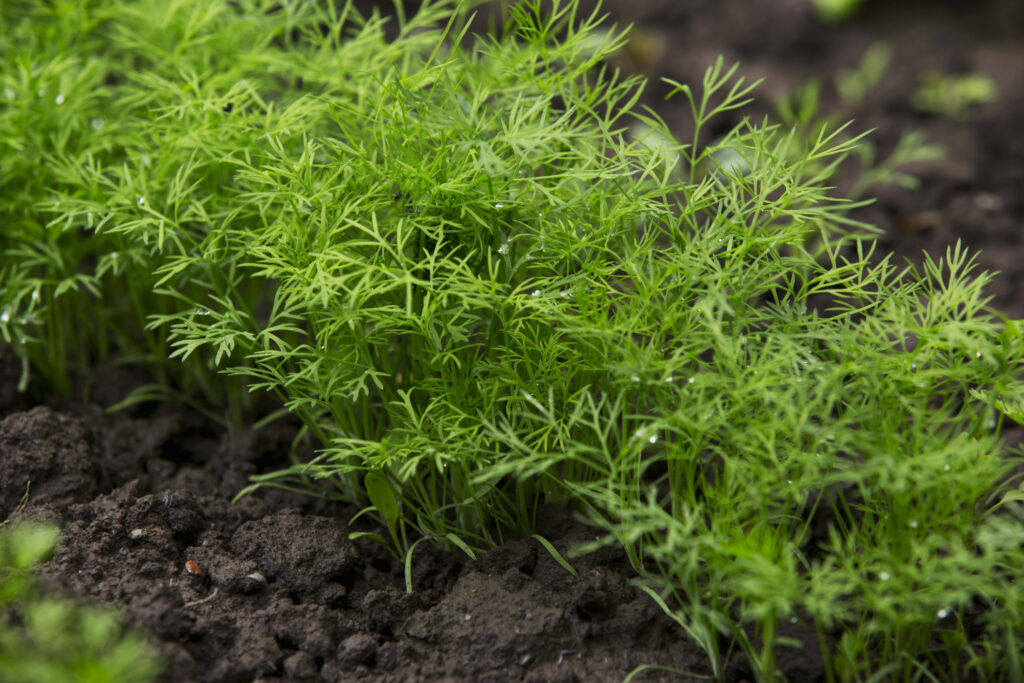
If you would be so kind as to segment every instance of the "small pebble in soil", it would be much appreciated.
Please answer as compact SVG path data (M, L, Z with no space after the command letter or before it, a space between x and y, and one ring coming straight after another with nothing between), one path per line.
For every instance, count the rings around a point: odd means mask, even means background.
M247 594L251 594L259 591L267 585L267 579L259 572L254 572L245 576L244 581L241 583L240 588L241 592Z

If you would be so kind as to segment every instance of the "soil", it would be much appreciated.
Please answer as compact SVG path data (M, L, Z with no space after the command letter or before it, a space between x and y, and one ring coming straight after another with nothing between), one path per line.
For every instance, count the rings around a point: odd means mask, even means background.
M230 503L251 475L279 464L297 429L285 419L260 430L223 430L178 406L145 407L111 416L102 409L132 388L131 374L102 372L94 378L96 403L83 406L14 393L19 368L8 350L0 349L0 520L11 514L29 491L23 515L57 519L65 529L64 541L41 573L52 590L122 606L130 623L148 632L166 659L165 681L622 681L633 668L646 663L689 673L683 676L652 668L635 680L687 680L710 675L705 656L653 602L630 584L632 575L623 553L611 549L573 560L581 576L575 580L533 540L514 540L473 560L419 545L413 566L414 593L405 594L402 568L375 544L349 541L347 523L355 509L270 489ZM947 160L916 166L921 189L873 188L879 201L860 215L883 229L882 247L917 262L924 249L938 256L959 239L979 253L981 268L1004 271L990 288L994 306L1013 317L1024 317L1024 197L1024 140L1018 135L1019 115L1024 109L1024 6L1014 0L969 3L869 1L852 21L829 27L817 21L807 0L607 0L604 6L620 24L636 22L649 38L645 51L630 56L636 69L694 84L717 55L742 63L743 74L764 80L758 104L743 113L759 118L772 99L814 76L829 84L837 70L855 66L868 46L882 39L895 55L882 85L853 113L858 129L876 128L873 138L883 155L906 130L917 129L949 150ZM985 73L998 83L999 100L975 108L964 122L922 114L911 107L908 96L926 72ZM563 552L594 535L563 508L545 508L539 531ZM790 650L779 664L790 681L824 680L821 660L814 649ZM674 128L687 129L682 99L663 102L667 86L654 82L646 98ZM730 681L749 680L751 675L737 656L726 675ZM826 87L826 107L836 103Z

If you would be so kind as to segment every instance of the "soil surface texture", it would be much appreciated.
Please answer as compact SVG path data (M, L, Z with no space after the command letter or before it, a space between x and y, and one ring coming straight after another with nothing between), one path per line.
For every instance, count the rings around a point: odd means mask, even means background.
M88 600L120 605L131 624L147 632L166 659L165 681L621 681L636 667L647 664L690 673L684 676L652 667L633 680L691 680L711 674L702 651L649 598L629 583L633 576L623 553L610 549L572 560L581 577L575 580L534 540L516 540L472 560L419 545L414 553L412 594L405 593L403 567L373 543L351 542L346 524L357 510L277 490L263 490L232 505L231 500L253 474L281 465L297 428L285 419L259 430L222 430L183 408L145 406L111 416L102 409L133 388L130 373L99 374L94 380L96 404L84 405L29 399L13 391L20 368L8 350L0 349L0 520L10 516L29 491L21 516L57 519L66 533L54 559L40 571L50 589ZM949 151L945 160L916 165L920 189L872 188L879 201L859 215L885 231L880 246L916 262L924 249L938 256L958 240L979 253L981 268L1003 271L990 290L995 307L1016 318L1024 317L1024 140L1017 129L1024 106L1024 6L1016 0L981 2L869 0L854 19L832 26L818 21L808 0L606 0L604 7L620 25L636 22L646 41L629 55L633 69L695 85L719 53L750 78L764 78L757 103L743 113L757 119L769 110L773 99L815 76L828 87L837 71L854 67L871 44L884 40L894 57L879 87L853 113L857 130L877 129L872 138L884 157L905 130L919 130ZM931 73L984 73L997 83L999 98L956 120L915 111L908 95ZM539 532L563 552L595 535L563 508L542 510ZM779 665L790 681L824 680L812 632L785 634L808 640L809 649L784 651ZM664 102L668 86L653 80L645 100L683 135L689 125L682 97ZM738 655L727 673L731 682L751 679ZM832 88L822 88L826 111L837 102Z

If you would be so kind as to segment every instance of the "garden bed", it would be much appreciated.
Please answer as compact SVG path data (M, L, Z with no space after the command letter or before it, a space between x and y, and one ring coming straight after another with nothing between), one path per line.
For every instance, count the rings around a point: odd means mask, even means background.
M123 607L131 624L147 632L167 661L162 681L318 680L619 681L641 665L655 665L635 680L681 680L667 669L711 676L706 655L649 597L629 583L633 577L625 552L611 548L570 560L580 576L574 579L535 539L513 541L472 559L421 543L412 558L412 593L406 594L404 567L369 539L349 540L346 523L359 509L265 488L231 504L250 476L280 464L300 425L286 417L260 430L221 430L207 418L178 406L143 404L111 416L103 412L140 383L126 369L99 369L89 380L95 403L80 406L57 399L36 405L13 391L21 367L7 351L0 358L0 520L13 513L28 491L21 513L57 519L65 530L58 553L41 571L53 589ZM921 188L871 187L880 200L857 215L883 229L882 246L917 262L923 249L940 256L957 239L978 252L981 268L1003 271L990 287L994 306L1013 318L1024 317L1024 145L1018 133L1024 92L1024 12L1014 3L867 2L858 16L830 27L819 23L807 1L615 0L604 5L620 23L636 21L643 32L625 67L694 84L719 54L742 63L741 73L764 80L753 107L733 115L769 112L771 101L816 76L828 84L838 71L855 67L869 46L883 40L892 48L893 60L878 88L851 111L857 129L876 128L871 137L884 157L906 130L917 129L948 150L946 159L914 166ZM909 101L925 73L985 73L997 83L998 99L969 108L960 119L922 112ZM538 516L538 532L563 553L597 535L562 507L546 505ZM824 674L819 652L782 649L777 666L790 681L819 681ZM646 97L673 129L689 127L681 99L661 102L666 87L652 83ZM727 681L749 680L753 675L737 649L724 675ZM799 622L779 634L813 643L814 628ZM824 87L825 108L837 103Z

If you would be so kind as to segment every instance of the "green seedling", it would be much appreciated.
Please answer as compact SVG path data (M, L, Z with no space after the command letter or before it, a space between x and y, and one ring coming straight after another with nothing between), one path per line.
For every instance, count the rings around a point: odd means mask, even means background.
M998 96L998 90L994 81L988 76L981 74L965 74L961 75L943 74L934 72L925 75L917 89L911 94L911 106L922 112L935 114L956 120L967 120L977 106L995 101Z
M135 398L182 397L239 420L255 409L251 393L271 397L300 420L315 458L260 475L253 482L353 500L380 523L372 538L390 547L413 587L414 551L424 540L470 556L511 536L530 537L545 503L570 503L626 551L644 586L704 649L718 678L733 651L742 651L760 681L779 681L780 649L798 646L822 651L829 680L1012 677L1024 610L1023 541L1013 472L1020 455L1002 441L1003 418L1022 397L1020 328L988 308L987 274L959 244L917 269L893 262L849 214L859 204L831 187L837 168L864 146L848 124L807 118L804 126L745 121L713 141L715 118L748 102L754 89L719 59L699 84L669 83L694 113L695 128L677 136L655 113L637 105L644 82L607 66L627 37L572 1L510 3L499 31L470 36L471 3L423 1L414 16L360 15L352 3L181 0L174 8L149 0L126 9L114 2L7 10L5 82L17 89L5 115L5 231L0 291L10 311L3 328L41 385L59 386L61 373L112 357L147 363L155 384ZM781 620L812 619L819 642L793 643L779 636ZM93 86L60 102L37 94L74 82ZM50 123L33 130L26 121L44 110Z
M844 107L851 108L860 105L871 92L876 89L884 77L892 58L891 48L886 43L874 43L866 50L859 63L854 69L843 69L838 72L834 80L835 88Z

